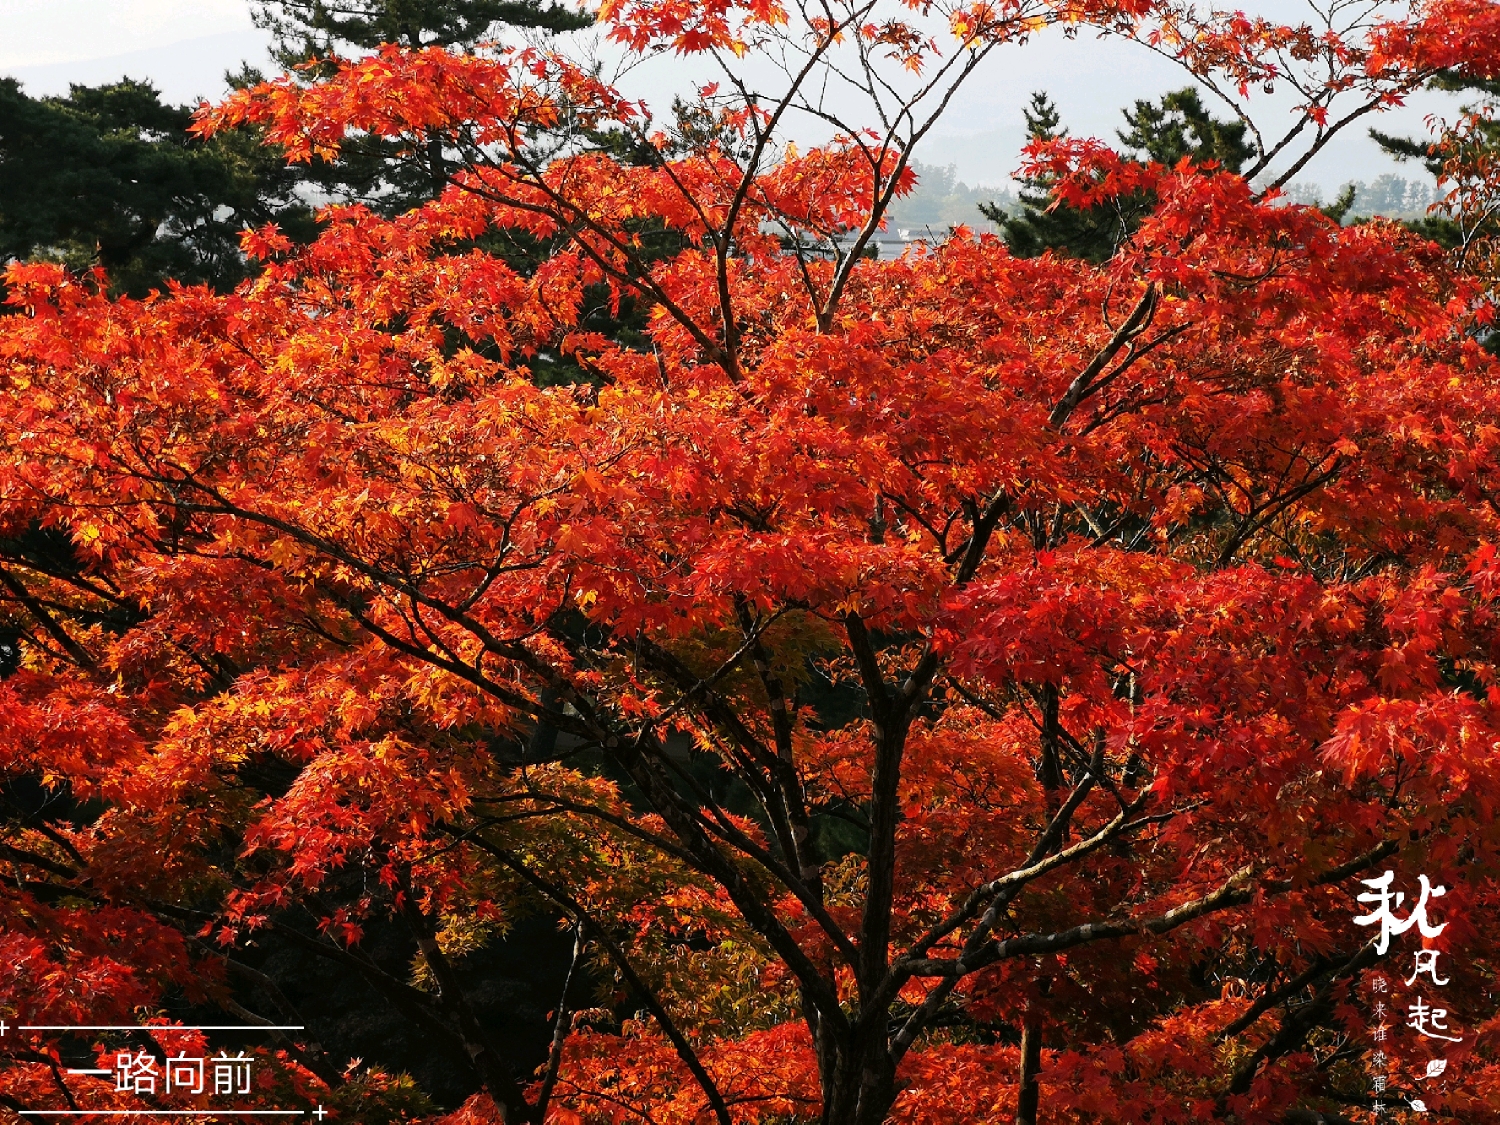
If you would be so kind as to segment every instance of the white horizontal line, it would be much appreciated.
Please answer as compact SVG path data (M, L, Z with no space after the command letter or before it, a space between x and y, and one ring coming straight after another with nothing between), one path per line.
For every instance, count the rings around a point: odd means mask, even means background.
M226 1115L303 1115L305 1111L293 1110L231 1110L221 1109L199 1110L114 1110L87 1109L83 1110L24 1110L18 1111L20 1115L95 1115L103 1116L134 1115L168 1116L177 1115L219 1116Z
M22 1025L18 1030L37 1030L56 1031L79 1030L112 1030L123 1031L134 1030L157 1031L258 1031L281 1030L304 1030L304 1025L215 1025L193 1026L163 1025Z
M105 1075L114 1073L113 1071L104 1069L73 1069L71 1068L66 1071L68 1074L81 1075Z

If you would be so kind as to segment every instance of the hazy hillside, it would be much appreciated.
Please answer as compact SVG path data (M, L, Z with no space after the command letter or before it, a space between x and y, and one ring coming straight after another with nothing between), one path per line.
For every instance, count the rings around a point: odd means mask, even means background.
M971 186L957 178L956 165L938 166L913 161L912 166L918 177L918 186L912 194L895 202L891 210L888 228L893 234L906 229L912 237L943 236L950 227L962 224L978 231L991 231L992 226L979 211L979 204L993 201L1009 208L1016 205L1015 189L980 185Z

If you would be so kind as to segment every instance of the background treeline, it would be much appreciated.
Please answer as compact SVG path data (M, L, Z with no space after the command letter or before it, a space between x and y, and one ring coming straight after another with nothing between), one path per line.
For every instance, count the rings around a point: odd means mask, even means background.
M1099 260L1108 257L1148 207L1150 200L1138 200L1132 213L1118 214L1111 209L1092 214L1053 206L1051 187L1045 180L1022 180L1018 191L982 185L971 186L958 179L955 165L942 167L913 162L919 178L917 189L892 207L890 225L916 238L940 235L958 224L1001 233L1016 254L1032 255L1049 250ZM1193 88L1170 92L1157 100L1141 100L1121 111L1126 127L1116 132L1123 153L1171 165L1186 157L1199 164L1211 161L1230 171L1241 171L1252 154L1242 123L1216 118ZM1319 206L1347 222L1376 216L1416 222L1441 239L1441 225L1429 218L1429 207L1439 199L1435 165L1429 164L1427 177L1409 179L1392 173L1344 183L1330 200L1318 183L1292 182L1282 192L1288 203ZM1029 140L1047 141L1069 134L1048 94L1038 91L1023 111ZM1377 143L1399 159L1428 163L1426 141L1376 134ZM1445 81L1449 88L1475 90L1474 84Z
M979 212L980 205L991 204L1004 213L1013 213L1021 206L1013 188L969 184L959 179L956 165L942 166L913 161L919 180L915 191L892 207L891 227L905 229L913 238L940 235L950 227L965 225L977 230L991 230L995 226ZM1347 183L1331 194L1320 184L1295 181L1282 191L1288 202L1317 206L1339 197L1348 186L1354 187L1353 214L1412 220L1425 216L1439 194L1431 177L1409 178L1388 172L1369 181L1357 180Z
M114 291L139 297L172 281L229 289L246 278L249 267L238 247L241 230L273 222L297 242L314 237L316 207L327 202L362 202L386 214L399 213L440 192L450 172L441 142L412 153L373 139L350 146L338 160L289 167L251 131L200 139L190 133L191 107L166 104L150 82L126 78L109 86L74 86L66 97L30 97L13 78L0 80L0 260L54 259L80 270L102 266ZM466 48L505 26L555 32L582 24L576 11L538 0L366 0L332 9L318 0L256 4L257 21L274 33L273 63L288 69L304 58L368 51L382 42ZM906 238L939 238L958 225L1001 234L1019 255L1052 251L1100 260L1110 255L1151 203L1137 200L1133 213L1082 214L1054 207L1049 184L1033 180L1008 187L966 184L953 168L917 162L918 187L892 208L888 228ZM1141 158L1173 163L1184 157L1238 171L1250 154L1242 124L1217 118L1190 88L1122 110L1121 148ZM1434 179L1387 175L1346 184L1331 201L1316 184L1292 183L1284 193L1289 202L1323 206L1346 221L1375 215L1411 221L1440 238L1442 227L1426 217L1437 195ZM1068 133L1048 95L1039 92L1023 110L1029 138L1045 140ZM1379 136L1378 141L1399 158L1425 161L1425 141ZM249 66L228 78L235 87L259 81L263 73ZM621 137L602 136L594 143L620 156Z

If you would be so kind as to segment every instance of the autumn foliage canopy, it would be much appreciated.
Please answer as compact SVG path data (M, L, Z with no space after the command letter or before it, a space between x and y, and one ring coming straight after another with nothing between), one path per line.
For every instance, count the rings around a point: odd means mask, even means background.
M1432 1044L1391 1019L1390 1101L1463 1122L1500 1121L1500 1026L1493 993L1500 931L1500 366L1486 350L1488 283L1392 222L1341 227L1274 190L1346 122L1399 101L1440 69L1500 70L1500 7L1480 0L1438 0L1322 28L1200 12L1170 0L987 0L953 3L607 0L598 17L622 50L706 59L722 76L665 125L567 55L532 49L385 51L245 91L199 116L202 131L254 126L296 160L325 158L355 133L445 145L457 170L441 198L397 218L332 206L316 243L296 248L272 227L244 236L260 272L228 296L189 287L131 301L51 265L12 265L0 338L0 616L18 640L18 665L0 684L0 1017L15 1025L161 1023L151 1037L168 1054L205 1042L156 1015L170 995L244 1014L246 943L276 938L359 972L424 1035L472 1069L474 1096L443 1122L1187 1123L1370 1120L1371 974L1384 970L1402 1013L1415 930L1382 960L1351 919L1361 876L1437 882L1452 1043ZM1149 192L1151 213L1108 262L1012 257L997 238L963 232L891 260L864 253L892 199L911 187L908 151L979 62L1058 25L1094 27L1166 53L1235 102L1271 83L1306 98L1289 138L1255 132L1262 159L1245 174L1129 162L1095 141L1062 140L1027 155L1075 204ZM560 1004L550 1058L534 1073L504 1056L466 998L455 965L527 911L569 927L601 1000ZM393 1120L397 1084L353 1075L294 1034L267 1044L250 1108L332 1106L341 1121ZM55 1035L13 1030L0 1041L0 1102L14 1111L193 1106L65 1073ZM377 966L360 941L377 919L409 930L415 964ZM645 318L635 336L598 329L597 309ZM631 161L589 140L612 131L640 142ZM785 139L812 119L830 138L810 148ZM1421 1079L1436 1046L1449 1062L1440 1082Z

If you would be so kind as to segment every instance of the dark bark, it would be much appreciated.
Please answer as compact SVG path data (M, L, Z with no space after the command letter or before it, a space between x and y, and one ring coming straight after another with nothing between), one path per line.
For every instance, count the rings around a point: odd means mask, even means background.
M1038 1077L1041 1059L1041 1026L1039 1018L1035 1014L1029 1013L1023 1024L1021 1048L1021 1063L1016 1125L1036 1125L1039 1103L1039 1090Z

